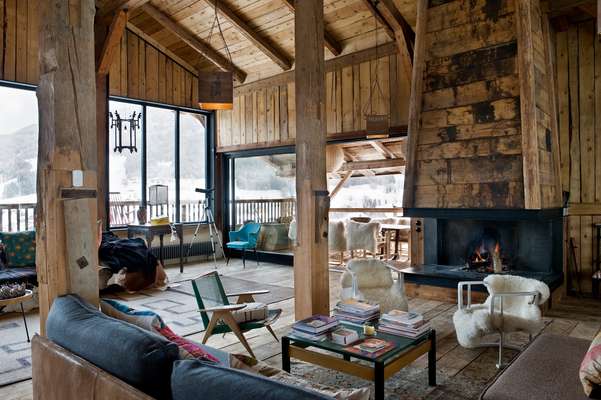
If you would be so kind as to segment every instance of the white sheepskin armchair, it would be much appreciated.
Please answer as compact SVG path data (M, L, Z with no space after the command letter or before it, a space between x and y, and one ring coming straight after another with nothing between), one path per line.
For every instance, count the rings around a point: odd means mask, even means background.
M341 294L342 300L350 298L356 298L363 299L380 304L382 313L388 312L394 309L408 311L408 304L400 271L377 259L367 258L365 259L354 259L348 262L346 271L341 276L341 285L342 289ZM399 277L395 282L392 277L392 272L397 272Z
M345 225L343 221L330 221L328 228L328 243L329 251L334 252L342 252L346 251L347 243L346 233L345 229Z
M458 287L458 308L453 317L453 321L458 341L463 347L472 348L488 345L482 343L482 338L487 335L495 333L500 333L499 348L499 359L498 368L502 363L502 347L516 348L504 343L504 333L523 331L532 335L540 331L543 326L541 306L547 301L550 295L549 287L544 283L538 280L511 275L490 275L481 282L459 282ZM472 305L469 295L467 305L463 305L463 288L468 286L468 294L471 287L477 285L485 285L490 295L484 303Z
M363 223L350 220L347 224L347 250L353 251L358 250L367 250L373 254L377 253L378 234L380 230L380 224L376 222Z

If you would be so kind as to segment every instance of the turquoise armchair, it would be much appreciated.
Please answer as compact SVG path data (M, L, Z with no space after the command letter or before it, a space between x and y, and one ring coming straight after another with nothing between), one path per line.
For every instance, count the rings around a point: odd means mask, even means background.
M228 249L238 250L242 252L243 268L245 266L246 250L253 250L258 266L259 262L258 254L256 250L258 237L261 227L259 223L249 222L244 224L240 230L229 232L229 242L225 244ZM228 257L227 263L229 263L229 259Z

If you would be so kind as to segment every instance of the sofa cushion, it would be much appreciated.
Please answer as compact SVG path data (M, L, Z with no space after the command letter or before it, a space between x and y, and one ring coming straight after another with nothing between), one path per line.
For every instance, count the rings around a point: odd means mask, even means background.
M131 324L107 316L74 294L55 298L49 314L46 327L48 338L54 342L149 395L158 399L170 399L170 376L174 361L178 359L178 346L161 337Z
M571 400L588 399L583 390L578 377L579 366L588 348L590 341L577 338L548 334L543 334L537 338L501 373L494 380L481 395L481 400L530 400L534 399L557 400L569 399Z
M28 283L32 285L37 285L37 273L35 267L20 267L18 268L12 268L0 269L0 285L10 283Z
M152 311L146 310L137 310L115 300L107 299L102 299L100 305L103 313L112 317L132 324L144 329L158 334L177 345L179 349L179 359L193 359L197 358L212 362L222 363L226 366L229 366L229 354L220 350L196 343L180 336L174 333L167 325L159 315Z
M183 360L175 362L171 379L172 394L174 400L196 400L203 398L214 400L279 400L283 399L290 400L298 399L309 400L320 400L332 398L306 389L276 382L264 377L234 369L219 366L198 361Z
M6 247L9 267L28 267L35 266L35 254L36 250L35 245L35 231L25 231L21 232L12 232L8 233L4 232L0 232L0 240Z
M584 391L589 397L596 398L601 398L601 333L598 333L592 342L581 364L579 374Z

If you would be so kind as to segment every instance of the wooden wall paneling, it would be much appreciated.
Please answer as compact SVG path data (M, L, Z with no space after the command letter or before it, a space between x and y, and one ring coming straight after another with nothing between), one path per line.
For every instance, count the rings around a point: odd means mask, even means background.
M594 47L594 21L579 24L578 34L579 44L579 53L578 57L579 63L579 112L580 120L579 124L580 130L580 159L581 165L588 166L595 165L594 122L595 113L594 94ZM594 202L595 196L595 180L594 169L587 167L581 168L581 201L587 203Z
M121 45L120 64L121 62L120 71L120 86L119 96L127 96L128 90L128 54L128 39L129 33L126 29L122 36Z
M280 140L284 141L290 139L289 131L288 112L289 114L288 105L288 85L279 85L279 122Z
M133 34L127 34L128 44L128 49L127 54L128 66L127 70L128 74L128 80L127 78L128 85L127 96L133 98L139 98L139 40L137 36Z
M581 216L570 216L568 219L568 230L569 238L573 239L575 259L578 267L582 273L583 270L582 266L581 253L582 248L581 241ZM584 274L581 273L579 277L582 281L586 278ZM570 251L569 244L569 240L567 250Z
M166 103L166 56L162 53L158 51L157 60L157 75L158 79L157 86L157 97L160 102Z
M253 141L255 143L259 142L259 129L258 106L258 97L259 97L257 92L253 92L251 93L252 97L252 106L253 104L252 119Z
M273 87L271 87L266 90L266 109L267 131L267 142L271 142L275 141L275 135L274 114L275 114L273 98Z
M146 96L146 79L147 75L146 66L146 44L144 40L139 39L138 52L139 52L138 59L138 69L139 67L138 76L139 85L138 90L138 98L142 98Z
M570 194L570 202L577 203L581 203L580 147L580 135L579 126L580 122L579 109L579 84L578 75L579 71L578 62L579 51L578 40L578 29L577 25L571 25L568 29L568 49L569 71L570 117L571 124L570 155L570 186L569 190Z
M158 65L158 52L155 48L151 46L146 46L146 98L155 101L159 101L158 90L159 92L158 85L159 78Z
M4 39L5 33L4 23L5 19L5 0L0 0L0 21L2 21L2 29L0 29L0 79L4 79L4 57L5 43Z
M262 143L267 142L268 137L267 118L267 93L266 89L260 89L257 93L258 122L257 124L258 126L258 142Z
M371 97L371 75L370 62L366 61L360 64L360 76L359 78L360 88L361 110L359 114L360 122L361 122L360 129L362 130L366 129L366 125L365 114L371 112L372 106L370 99Z
M353 130L358 131L362 129L362 107L363 109L362 98L361 83L360 79L361 73L361 69L360 64L355 64L352 66L353 70Z
M341 69L334 70L334 110L336 121L334 129L334 133L343 132L343 120L342 97L342 73Z
M16 37L17 41L16 46L16 64L15 79L20 82L27 82L27 59L28 55L27 48L27 28L28 24L27 13L27 0L17 0L16 21Z
M238 145L241 143L240 140L240 97L234 97L233 101L232 118L232 129L231 134L232 138L231 143L233 145Z
M246 144L246 119L245 121L246 115L246 104L245 97L241 96L239 99L239 109L238 113L239 123L239 137L238 144Z
M295 90L295 86L294 82L290 82L287 84L288 106L288 123L289 134L288 136L290 140L296 138L296 103Z
M36 0L28 0L28 4L27 39L27 74L26 81L31 84L37 84L39 77L39 57L38 53L39 47L39 2ZM0 58L0 66L1 64L1 56ZM0 1L0 8L2 5ZM1 39L1 33L0 35L0 41Z
M582 216L580 219L580 243L581 249L580 254L581 260L580 264L582 283L582 290L586 293L591 293L592 290L591 279L593 271L593 261L592 257L593 237L592 230L593 232L592 220L592 216Z
M334 109L335 100L334 85L335 85L334 74L333 72L327 72L325 76L325 92L326 100L325 98L326 126L326 131L328 134L333 133L335 128L336 122L336 117Z
M195 108L199 107L199 82L197 76L195 75L190 74L190 76L192 84L192 104L190 104L190 108Z
M120 59L121 53L121 49L122 37L116 49L117 53L112 63L111 63L108 75L109 92L117 95L121 95L121 63Z
M595 54L594 63L595 98L594 102L595 106L594 115L595 120L594 123L595 130L594 134L595 140L595 202L601 202L601 38L597 37L594 41L594 50ZM600 19L596 23L601 24ZM601 7L599 9L601 12Z
M174 86L173 79L174 73L173 71L175 63L171 59L167 58L165 68L165 102L168 104L174 104Z
M5 40L4 59L4 80L16 80L16 50L17 30L16 26L17 22L17 17L16 0L5 0L5 35L4 42Z
M272 99L271 97L273 112L273 120L274 134L273 141L278 143L281 139L280 124L280 111L279 90L279 86L272 87Z
M556 37L556 66L557 90L559 130L559 140L561 164L561 179L563 191L569 191L570 185L570 117L568 59L568 41L567 32L557 32Z
M392 54L389 58L389 78L390 94L389 98L390 120L390 126L396 126L401 125L401 117L400 119L401 111L400 98L401 94L398 89L398 77L397 56Z
M245 124L245 134L246 134L244 142L247 144L255 142L253 131L254 124L253 123L253 109L254 109L252 100L254 94L250 93L244 96L245 106L245 114L244 118Z
M341 85L342 107L342 131L350 131L354 130L353 107L354 96L353 95L353 66L347 66L342 69L341 76Z

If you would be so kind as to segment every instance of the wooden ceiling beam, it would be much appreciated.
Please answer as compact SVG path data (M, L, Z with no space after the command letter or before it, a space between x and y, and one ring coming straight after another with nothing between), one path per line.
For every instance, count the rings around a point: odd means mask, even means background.
M232 71L234 76L239 82L243 82L246 78L247 74L216 50L202 41L167 15L157 8L149 3L142 5L142 10L154 19L166 29L170 31L198 53L207 59L221 70L226 71Z
M578 7L589 4L594 3L594 0L551 0L549 10L552 14L560 11L564 11L571 8Z
M347 171L333 189L330 193L330 199L331 201L342 188L344 185L352 175L354 171Z
M119 45L127 24L127 11L123 10L119 10L114 16L105 39L103 45L97 64L97 74L101 76L106 76L108 73L112 64L114 56Z
M382 143L380 142L370 141L369 144L379 153L385 158L388 159L393 159L398 157Z
M340 167L339 171L358 171L379 169L383 169L396 168L405 166L405 160L397 158L398 159L373 160L357 161L353 161L347 162Z
M401 55L407 55L409 67L413 58L413 48L415 40L415 33L409 23L405 19L393 2L393 0L379 0L376 7L380 12L382 16L388 23L394 31L396 40L399 47L399 51ZM412 71L410 67L408 71Z
M324 29L324 46L335 56L339 56L342 52L342 47L339 42L335 39L327 29ZM292 13L295 13L295 9L294 0L283 0L284 3L289 9Z
M117 11L122 10L132 10L140 7L145 4L149 2L149 0L97 0L96 3L98 9L96 17L103 17L111 14Z
M204 0L211 7L216 6L220 14L225 18L245 37L258 48L274 62L284 70L289 70L292 66L292 62L289 57L278 50L265 38L261 36L255 31L244 21L226 5L221 1L216 1L215 5L210 2L210 0Z
M394 29L391 26L372 2L372 0L362 0L367 8L375 18L378 24L379 23L386 33L392 40L396 40Z

